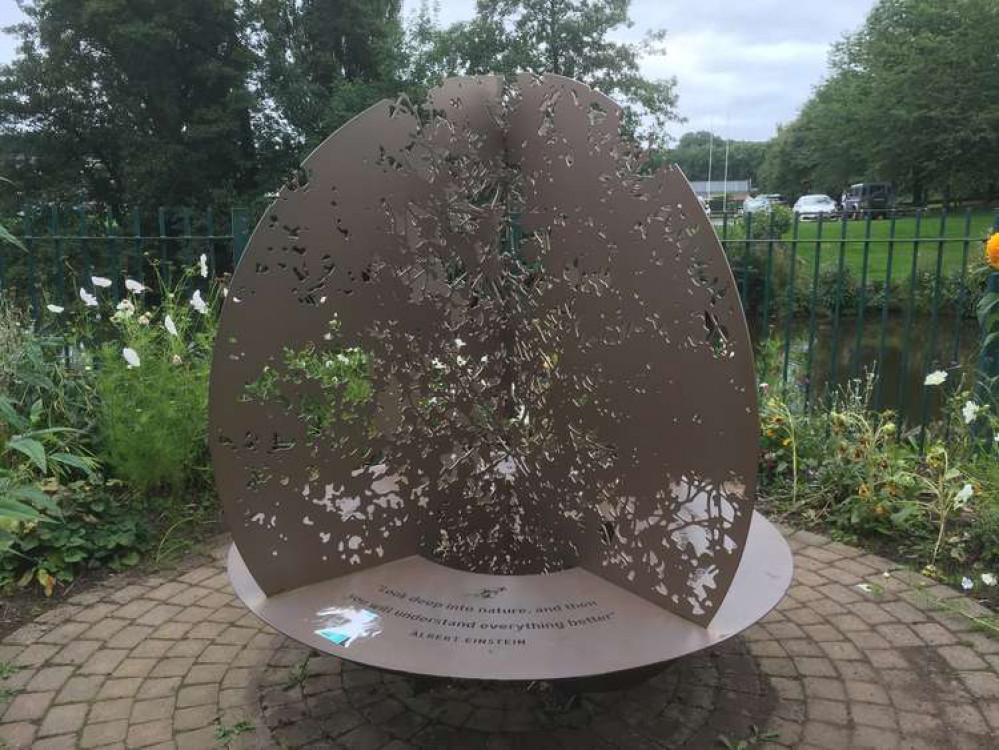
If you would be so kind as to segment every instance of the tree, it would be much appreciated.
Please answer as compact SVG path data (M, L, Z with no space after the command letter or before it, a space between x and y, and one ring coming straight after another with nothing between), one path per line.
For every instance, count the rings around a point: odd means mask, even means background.
M853 181L892 180L899 189L910 191L916 204L924 202L929 191L939 192L947 201L957 196L992 196L999 170L999 56L995 51L993 29L999 27L999 5L992 0L880 0L858 32L832 48L829 78L817 89L796 120L779 134L763 171L771 186L793 194L807 188L835 193Z
M257 0L251 2L255 47L261 59L257 79L262 95L269 106L262 113L263 118L271 117L271 123L262 123L262 129L280 133L297 147L291 163L297 163L298 151L315 146L320 140L356 114L382 98L397 96L403 84L400 77L404 64L403 30L400 18L401 0Z
M5 171L53 201L96 201L120 215L126 207L154 203L183 203L220 193L247 192L254 186L255 155L250 113L255 101L246 84L252 59L241 38L241 20L233 0L175 0L169 3L122 0L37 0L21 4L29 20L13 30L21 36L20 57L0 70L0 124L7 160Z
M478 0L474 19L443 29L429 27L425 2L417 27L417 47L414 65L416 72L435 77L457 74L513 74L524 71L540 74L550 72L577 79L625 103L627 123L631 129L651 142L664 141L666 124L677 120L675 78L651 80L641 75L639 65L643 56L662 52L665 30L652 31L639 43L624 43L611 40L612 33L632 25L629 14L630 0Z
M654 160L674 162L679 165L690 180L708 180L709 161L713 162L712 178L719 182L723 173L726 148L728 146L728 173L731 179L750 179L755 185L758 181L758 173L766 155L768 146L767 142L727 140L707 131L683 133L675 147L661 153Z

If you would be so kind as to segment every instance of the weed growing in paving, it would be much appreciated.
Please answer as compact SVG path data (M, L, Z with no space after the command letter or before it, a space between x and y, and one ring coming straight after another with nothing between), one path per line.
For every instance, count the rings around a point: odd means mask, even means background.
M222 724L221 722L217 722L215 726L215 737L217 741L227 746L235 739L242 734L255 730L255 725L251 722L243 720L236 723L230 727Z

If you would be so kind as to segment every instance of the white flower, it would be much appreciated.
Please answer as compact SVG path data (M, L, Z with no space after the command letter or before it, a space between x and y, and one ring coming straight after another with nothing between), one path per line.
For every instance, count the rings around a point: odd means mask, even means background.
M860 583L856 584L856 588L860 589L866 593L874 593L874 587L867 583Z
M344 364L348 364L350 363L350 359L345 355L341 353L337 355L337 359L340 363Z
M150 315L148 313L144 313L138 318L138 322L142 325L148 326L151 321Z
M129 369L140 367L140 359L138 354L133 348L125 347L122 352L124 358L128 364Z
M962 488L955 496L954 501L955 508L962 508L966 506L968 502L974 494L974 488L970 483L966 483Z
M199 261L199 265L200 273L202 277L207 278L209 272L208 270L207 255L203 253L200 256Z
M144 292L147 288L145 285L138 281L132 279L126 278L125 282L125 286L127 290L133 293L138 294Z
M106 277L96 276L91 277L92 284L96 287L107 288L112 285L112 281Z
M89 293L84 289L80 287L79 294L80 297L87 307L94 307L98 306L98 302L97 298L93 295Z
M988 586L995 586L997 583L997 578L995 574L991 573L984 573L980 575L981 582Z
M973 588L974 584L972 580L966 576L962 578L961 582L962 590L969 591Z
M465 342L460 338L456 338L455 341L455 345L457 349L460 349L465 346Z
M169 334L176 337L178 334L178 332L174 322L171 316L167 314L164 319L164 326Z
M51 312L55 314L59 314L64 311L64 307L52 304L49 304L45 307Z
M130 300L126 299L118 303L116 307L117 312L120 313L120 317L127 318L131 317L135 311L135 306Z
M207 305L203 299L199 290L195 290L191 298L190 303L195 310L203 315L207 315L208 310Z
M968 400L961 409L965 424L971 424L977 417L982 407L972 401Z
M173 355L172 360L171 360L174 365L178 365L182 363L182 358L178 355L174 354L176 355Z
M946 371L938 370L927 375L924 381L924 385L934 386L943 384L948 376Z

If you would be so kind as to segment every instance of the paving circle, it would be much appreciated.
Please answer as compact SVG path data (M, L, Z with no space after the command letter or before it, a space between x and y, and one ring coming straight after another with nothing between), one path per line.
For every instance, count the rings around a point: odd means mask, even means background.
M237 601L223 567L221 542L213 559L192 560L183 569L149 577L117 577L66 601L0 641L0 746L8 750L270 750L278 747L317 750L563 750L724 749L721 737L752 750L847 750L982 750L999 746L999 641L978 630L966 615L987 616L988 611L954 591L902 570L885 559L800 531L788 539L795 552L795 584L778 608L740 637L682 660L639 686L618 692L585 692L573 698L544 684L521 685L415 680L320 656L268 628Z
M657 675L627 690L574 693L548 683L497 683L463 680L430 680L372 670L318 654L306 656L289 666L287 656L277 656L264 673L261 683L272 687L260 691L260 709L271 735L285 748L341 747L341 740L367 748L524 748L703 748L718 745L720 735L741 739L768 722L776 702L774 692L743 641L737 640L711 651L678 660Z

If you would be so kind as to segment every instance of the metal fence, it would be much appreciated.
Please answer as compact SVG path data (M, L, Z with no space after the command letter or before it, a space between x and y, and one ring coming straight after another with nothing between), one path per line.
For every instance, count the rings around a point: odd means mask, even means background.
M795 219L782 228L779 214L729 214L711 219L729 255L753 337L761 352L775 361L781 385L797 390L808 405L853 378L874 370L874 408L895 408L910 425L925 424L940 409L939 389L927 389L922 382L929 371L955 368L973 361L979 340L973 312L982 290L983 276L972 273L973 259L995 216L995 212L967 210L956 215L941 211L896 212L884 217ZM144 282L157 273L167 282L185 265L192 266L203 252L214 275L234 269L263 205L224 211L161 208L150 215L134 214L124 221L51 207L26 209L7 226L28 250L0 244L0 293L28 305L34 317L43 316L46 304L67 306L95 274L112 280L111 296L120 298L126 275Z
M0 244L0 292L27 306L36 320L47 303L64 306L77 297L79 287L90 289L90 277L97 275L109 278L112 282L109 292L116 301L122 297L125 276L144 282L159 273L168 285L182 267L194 265L201 254L206 254L213 276L232 271L247 243L251 231L252 214L249 208L236 208L221 215L211 209L200 212L188 209L159 209L152 215L133 214L122 222L107 215L91 216L84 208L68 211L51 206L44 209L25 209L5 225L22 243L27 252L9 244Z
M806 405L868 372L873 374L873 407L896 409L910 426L923 426L940 411L944 390L925 386L925 375L935 370L947 370L970 386L975 376L975 358L980 342L974 311L983 289L984 275L975 271L982 242L997 215L992 210L968 210L958 213L920 211L829 217L821 215L807 222L796 216L787 228L774 227L778 214L725 215L713 221L727 251L756 343L778 353L781 386L799 389Z

